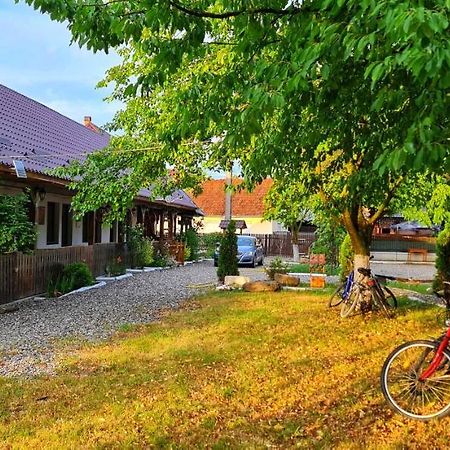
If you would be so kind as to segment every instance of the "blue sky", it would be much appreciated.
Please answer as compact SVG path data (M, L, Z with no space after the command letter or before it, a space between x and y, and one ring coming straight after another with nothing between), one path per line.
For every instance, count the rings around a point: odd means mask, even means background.
M24 3L15 4L13 0L0 0L0 83L37 101L81 123L85 115L90 115L95 123L100 126L109 121L119 107L119 103L107 103L102 100L109 94L108 90L95 88L98 81L102 79L106 70L120 61L116 54L93 53L79 48L77 44L70 45L71 35L64 24L53 22L47 15L43 15Z

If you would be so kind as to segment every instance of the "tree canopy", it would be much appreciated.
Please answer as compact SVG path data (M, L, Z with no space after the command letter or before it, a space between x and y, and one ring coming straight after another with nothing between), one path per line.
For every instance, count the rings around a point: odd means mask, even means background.
M421 0L310 0L298 1L276 0L156 0L152 2L145 0L25 0L58 21L67 20L75 41L97 51L119 46L124 63L110 70L101 84L114 83L113 97L124 101L126 106L114 119L110 129L120 132L109 148L72 172L84 180L78 185L81 210L105 202L111 193L128 192L112 209L120 211L138 188L151 182L167 187L167 168L173 169L176 184L194 185L203 168L225 168L231 160L239 159L246 182L251 186L266 177L285 178L306 170L315 185L327 173L334 192L340 193L333 205L343 212L347 229L354 227L359 240L366 240L374 220L384 212L398 186L414 173L425 170L446 171L448 167L450 60L448 33L450 0L425 1ZM367 242L363 242L357 251L366 252ZM326 197L326 187L319 190Z

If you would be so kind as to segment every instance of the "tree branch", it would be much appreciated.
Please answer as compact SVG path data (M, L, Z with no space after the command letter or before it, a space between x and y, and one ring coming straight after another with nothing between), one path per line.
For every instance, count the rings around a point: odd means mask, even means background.
M374 225L379 218L381 217L395 193L395 192L400 185L404 178L403 176L400 176L393 185L389 191L383 202L378 208L376 212L374 214L368 221L369 224Z
M178 2L173 0L169 0L169 4L174 8L186 14L191 15L196 17L218 19L225 19L238 16L244 14L252 15L261 14L272 14L280 16L292 15L296 14L300 12L300 8L293 7L285 9L280 9L265 7L267 8L244 8L239 10L231 11L220 13L216 13L194 9L190 9Z

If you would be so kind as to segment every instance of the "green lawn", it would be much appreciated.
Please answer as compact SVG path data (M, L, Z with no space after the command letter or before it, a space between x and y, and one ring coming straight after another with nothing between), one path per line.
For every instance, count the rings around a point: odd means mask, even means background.
M388 287L390 287L408 290L427 295L431 295L433 294L432 289L432 283L412 283L397 281L389 281L387 284Z
M396 321L375 316L341 319L337 311L326 307L326 293L282 293L260 294L239 293L214 295L193 301L182 311L167 313L159 323L139 328L123 327L120 334L108 343L63 350L64 365L57 376L31 380L0 379L0 448L4 449L179 448L356 448L448 448L449 419L429 424L408 421L389 410L381 395L378 380L383 361L392 348L405 340L439 334L433 307L404 302Z

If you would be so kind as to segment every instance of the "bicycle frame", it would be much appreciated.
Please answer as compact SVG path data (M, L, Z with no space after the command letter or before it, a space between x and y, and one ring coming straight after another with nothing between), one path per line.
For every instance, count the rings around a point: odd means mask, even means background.
M441 363L444 357L444 350L447 348L450 341L450 326L449 326L446 333L444 334L439 343L439 345L435 355L429 366L422 374L419 378L420 381L423 381L432 376Z
M351 271L348 276L346 282L344 290L342 294L342 297L344 300L348 298L352 289L354 282L354 273L355 272Z

